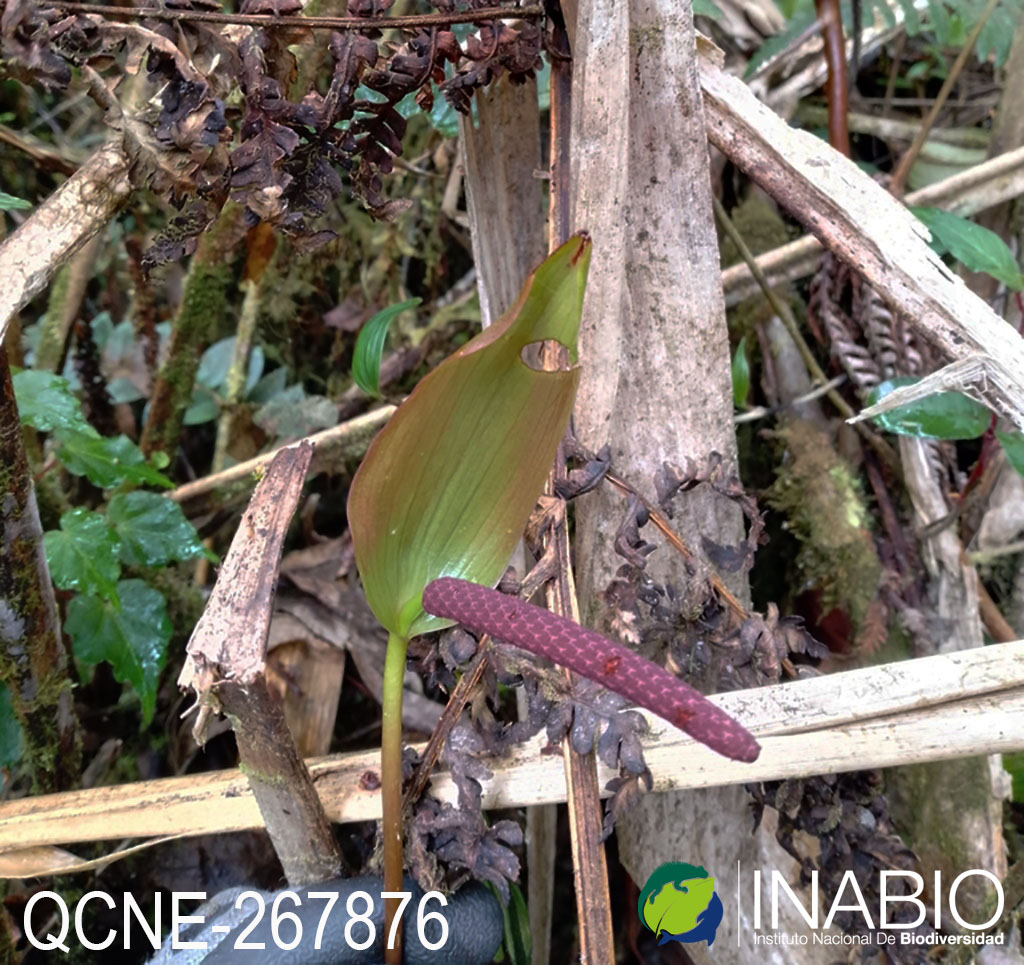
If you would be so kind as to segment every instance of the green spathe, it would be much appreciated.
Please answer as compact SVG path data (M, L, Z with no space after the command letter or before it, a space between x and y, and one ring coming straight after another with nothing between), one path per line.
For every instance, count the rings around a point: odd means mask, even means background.
M580 374L575 366L565 371L539 371L522 362L522 350L533 343L552 339L567 347L572 364L576 362L576 344L591 248L587 236L579 234L555 251L528 279L515 306L424 378L373 442L351 485L347 516L367 599L380 623L402 639L451 624L422 612L421 597L425 585L440 576L455 576L491 587L499 580L537 498L569 420Z

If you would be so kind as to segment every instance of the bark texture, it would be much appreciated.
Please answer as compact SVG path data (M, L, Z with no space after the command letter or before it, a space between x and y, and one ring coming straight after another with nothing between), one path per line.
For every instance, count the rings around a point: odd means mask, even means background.
M289 732L281 700L268 684L266 662L267 641L283 546L312 458L312 445L305 441L279 451L256 489L234 537L205 610L188 644L186 660L178 680L180 688L195 690L198 714L192 731L198 743L205 743L207 723L212 711L223 711L231 722L238 744L241 771L245 774L289 884L294 887L335 878L344 864L310 774Z
M55 600L43 548L42 531L30 472L22 442L22 433L6 351L0 345L0 678L10 691L12 708L23 730L23 762L30 773L36 794L67 790L78 781L81 749L65 652L61 642Z
M576 409L576 434L591 449L610 443L615 469L653 499L652 475L665 460L699 459L715 449L735 466L728 340L711 203L707 141L690 7L671 0L581 0L575 27L572 155L575 166L572 228L590 230L595 242L581 335L582 382ZM639 886L664 861L687 861L711 869L727 891L738 860L748 869L764 864L764 848L775 851L775 843L762 833L751 835L747 797L741 787L648 796L618 824L620 857ZM605 629L600 594L621 562L611 549L625 506L609 486L581 500L577 512L577 568L584 624ZM698 490L679 503L676 521L690 547L700 547L700 534L730 545L740 535L741 521L734 507ZM720 927L713 955L717 962L749 961L750 948L737 949L737 928L749 938L749 927L727 914ZM657 577L681 584L686 578L681 561L663 547L648 564ZM705 945L686 948L695 961L709 960ZM743 598L747 588L740 582L730 587ZM772 857L772 865L786 868L788 860Z
M465 183L471 227L474 262L477 268L482 320L485 327L497 318L513 303L527 275L542 261L545 254L545 223L543 183L534 175L541 165L539 120L536 83L514 86L503 79L476 97L478 124L475 128L470 118L460 117L462 159L465 167Z

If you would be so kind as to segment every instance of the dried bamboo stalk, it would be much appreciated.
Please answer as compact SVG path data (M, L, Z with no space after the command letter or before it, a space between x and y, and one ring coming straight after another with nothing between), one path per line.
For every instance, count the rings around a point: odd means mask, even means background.
M643 745L657 791L779 779L1024 749L1024 733L1019 725L1024 713L1024 640L715 696L711 699L749 726L763 744L762 754L755 764L742 764L719 757L658 718L646 714L652 728ZM232 770L22 799L0 804L0 851L75 842L184 833L196 835L261 828L260 812L243 774ZM507 808L566 801L564 762L541 752L542 738L514 748L506 758L484 760L495 776L483 783L484 808ZM377 749L308 761L313 780L330 820L340 823L380 819L380 792L363 789L359 777L380 766ZM435 774L431 794L456 802L456 788L446 773ZM602 766L598 773L603 784L614 775Z

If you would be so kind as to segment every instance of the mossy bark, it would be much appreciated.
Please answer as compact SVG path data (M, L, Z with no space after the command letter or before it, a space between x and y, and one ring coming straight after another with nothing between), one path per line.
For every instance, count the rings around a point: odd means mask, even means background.
M41 323L42 334L33 368L59 373L63 368L72 327L81 310L83 300L102 241L102 233L93 237L58 273L51 288L46 313Z
M22 727L25 752L24 762L30 772L35 792L53 792L71 788L78 780L81 751L77 722L73 713L71 682L58 628L57 611L42 543L42 532L31 476L26 459L6 351L0 350L0 542L0 677L10 690L13 709Z
M40 340L36 355L36 363L38 368L57 372L64 352L66 336L71 323L63 327L64 306L67 300L70 286L71 266L67 263L59 270L50 289L47 310L40 323L42 328Z
M791 416L783 421L774 436L784 447L787 458L780 459L775 483L766 497L769 505L786 516L789 529L801 544L796 563L803 584L820 590L823 615L836 606L847 613L855 631L860 631L871 604L878 595L882 574L882 567L869 530L870 518L858 479L848 464L836 451L828 434L812 422Z
M1001 869L993 868L991 858L978 852L990 850L989 843L996 839L1002 845L1002 809L1000 801L993 798L991 765L989 757L975 757L966 759L905 766L890 770L886 776L886 789L894 822L902 838L918 857L920 871L927 882L932 883L935 871L942 871L943 893L935 897L941 900L943 921L954 927L948 903L948 888L957 875L969 869L986 868L1000 874ZM959 914L968 921L981 922L989 919L994 909L995 895L992 885L973 875L958 888L956 899Z
M181 303L173 321L165 361L158 374L140 444L146 455L162 450L172 457L177 450L185 412L189 405L202 352L218 334L227 308L229 294L234 284L233 264L240 240L244 235L240 208L231 204L201 237L186 276Z

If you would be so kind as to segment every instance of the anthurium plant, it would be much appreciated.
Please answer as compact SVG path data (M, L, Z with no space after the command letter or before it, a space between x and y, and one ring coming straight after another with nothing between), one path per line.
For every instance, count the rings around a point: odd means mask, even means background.
M382 771L384 891L401 891L403 866L401 797L402 689L408 641L414 635L462 622L560 662L649 708L719 752L743 760L754 760L760 748L743 727L676 677L599 634L493 591L532 511L569 421L579 377L576 346L591 249L590 238L579 233L551 254L528 279L518 299L508 312L425 377L373 442L351 485L347 512L357 563L369 604L389 634L383 686ZM559 370L534 369L523 360L527 347L549 340L565 347L570 366Z

